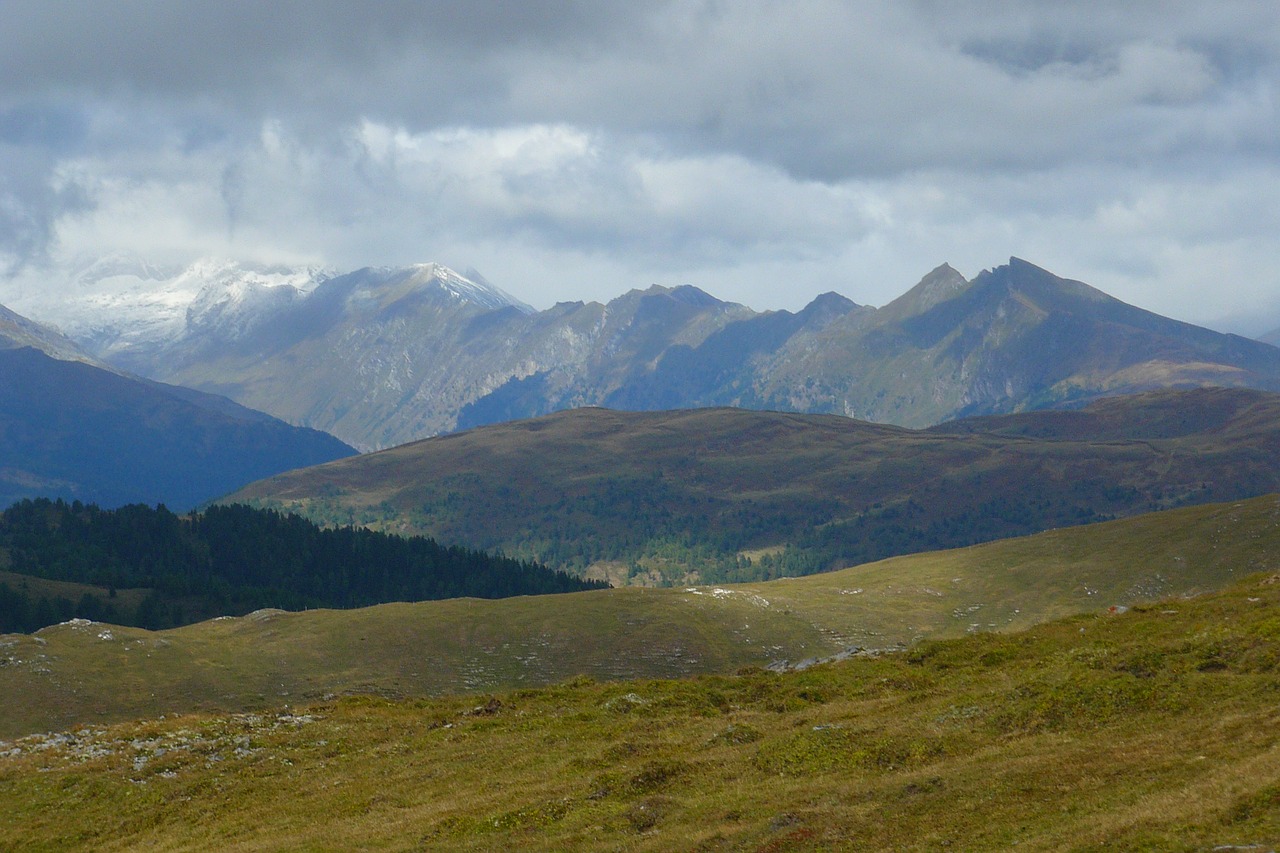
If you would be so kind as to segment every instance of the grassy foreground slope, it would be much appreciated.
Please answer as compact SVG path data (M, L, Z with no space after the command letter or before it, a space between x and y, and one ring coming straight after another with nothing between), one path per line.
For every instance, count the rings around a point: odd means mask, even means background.
M489 601L471 599L386 605L351 611L261 612L158 632L81 622L0 638L0 737L191 710L247 710L352 693L405 697L489 691L551 684L582 674L601 680L733 672L739 668L833 656L853 648L893 648L929 638L1023 628L1056 616L1217 589L1249 573L1280 568L1280 498L1270 496L1234 503L1187 508L952 551L898 558L823 575L746 585L668 589L629 588Z
M285 711L232 715L190 715L30 737L0 745L0 805L6 818L2 849L437 850L900 850L1275 849L1280 830L1280 574L1266 573L1237 582L1226 591L1135 608L1127 613L1080 615L1013 634L990 633L921 643L909 652L819 666L803 671L600 684L587 679L484 697L393 701L369 697L340 699Z
M617 583L749 581L841 568L899 554L951 548L1054 528L1194 504L1237 499L1280 491L1280 395L1236 389L1157 392L1099 402L1080 413L1039 412L920 430L866 423L843 417L716 409L637 413L586 409L471 430L277 476L246 487L226 499L297 512L322 523L361 524L534 559L554 568L592 569Z

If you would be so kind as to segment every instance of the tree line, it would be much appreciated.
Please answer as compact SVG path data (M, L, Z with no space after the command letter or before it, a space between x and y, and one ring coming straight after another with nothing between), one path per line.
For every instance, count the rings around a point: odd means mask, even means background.
M469 596L483 598L570 592L606 587L536 563L442 544L425 537L402 537L357 527L323 528L297 515L236 505L216 506L181 517L162 506L128 505L111 511L76 501L38 499L21 501L0 513L0 552L9 571L30 577L92 585L107 590L106 598L86 592L77 603L0 583L0 632L29 631L76 616L153 629L167 628L219 615L240 615L266 606L292 610L321 607L352 608L392 601L419 601ZM115 590L147 589L136 607L115 604Z

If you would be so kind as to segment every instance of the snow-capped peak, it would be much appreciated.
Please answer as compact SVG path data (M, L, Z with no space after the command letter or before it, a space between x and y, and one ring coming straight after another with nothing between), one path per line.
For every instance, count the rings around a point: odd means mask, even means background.
M475 271L469 270L470 276L464 276L447 267L437 263L421 263L409 267L414 283L425 284L433 282L455 299L474 303L489 308L515 307L526 313L532 313L534 309L487 281Z
M438 263L424 263L402 268L370 268L340 276L330 269L314 266L271 266L213 257L202 258L184 266L163 266L126 251L69 264L61 276L46 274L32 281L0 283L0 300L26 316L56 327L96 356L107 359L137 348L150 348L210 335L223 341L237 339L279 313L306 300L322 283L338 277L352 279L359 299L385 304L417 291L433 290L450 298L490 309L514 307L528 314L535 310L474 274L464 276Z
M206 259L190 266L182 276L202 285L185 310L185 331L187 335L212 332L227 338L238 337L280 311L309 295L318 285L332 276L331 271L316 267L295 268L287 267L253 267L229 261Z
M309 292L333 273L320 268L257 265L216 258L203 258L184 266L160 266L130 252L117 252L97 258L80 260L68 266L61 277L45 272L39 280L10 282L4 294L8 303L25 315L53 325L100 357L139 345L177 340L187 330L192 308L198 305L206 310L219 303L240 305L262 290L283 287L300 294ZM284 295L283 291L267 301L274 302Z

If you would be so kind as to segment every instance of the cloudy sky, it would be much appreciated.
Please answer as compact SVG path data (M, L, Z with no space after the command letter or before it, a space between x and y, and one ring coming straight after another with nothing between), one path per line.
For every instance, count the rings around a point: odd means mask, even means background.
M994 2L787 0L341 2L6 0L0 8L0 271L13 281L46 285L79 259L125 249L168 264L210 256L352 268L429 261L470 268L538 308L566 299L607 299L633 287L689 283L759 309L800 307L816 294L834 289L861 303L883 305L944 260L969 276L1018 256L1168 316L1256 333L1280 324L1280 16L1273 2Z

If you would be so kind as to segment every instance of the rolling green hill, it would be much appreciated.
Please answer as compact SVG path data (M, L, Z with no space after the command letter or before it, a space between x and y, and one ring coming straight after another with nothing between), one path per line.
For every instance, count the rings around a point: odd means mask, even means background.
M1165 508L1280 492L1280 396L1248 390L1200 389L1158 392L1100 401L1077 413L1043 412L956 422L929 430L912 430L831 416L711 409L643 413L588 409L477 429L280 475L248 486L226 500L295 511L322 523L363 524L511 554L625 583L644 584L745 581L828 570L900 554L946 548Z
M8 849L709 850L1268 850L1280 843L1280 620L1280 574L1268 572L1238 580L1221 593L1164 601L1113 615L1095 611L1016 633L992 633L919 643L911 651L778 674L755 669L730 676L600 683L581 678L553 687L430 700L328 699L265 711L230 715L199 713L114 725L76 725L72 730L0 743L0 800ZM1029 570L1048 583L1055 548L1087 567L1090 551L1103 561L1136 559L1158 575L1180 555L1189 566L1232 552L1218 568L1228 576L1275 552L1277 505L1271 499L1046 535L1016 545L1039 555L1026 565L1002 565L1002 544L933 559L982 561L990 574ZM155 637L87 638L125 661L184 647L210 670L215 642L196 646L189 631ZM256 633L262 660L283 663L270 633L288 633L305 615L256 623L216 623L220 643ZM68 659L89 632L72 627L44 634L50 676L65 677L54 658ZM593 596L668 601L678 593L623 589ZM122 663L122 688L146 691Z
M265 611L157 632L80 621L0 639L0 737L193 710L243 711L349 693L424 696L546 685L583 674L600 679L688 676L852 654L859 649L893 649L931 638L1023 629L1051 618L1218 589L1252 572L1280 569L1280 499L1270 496L1242 502L1187 508L952 551L902 557L826 574L754 584L666 589L630 588L495 600L459 599L341 611Z

